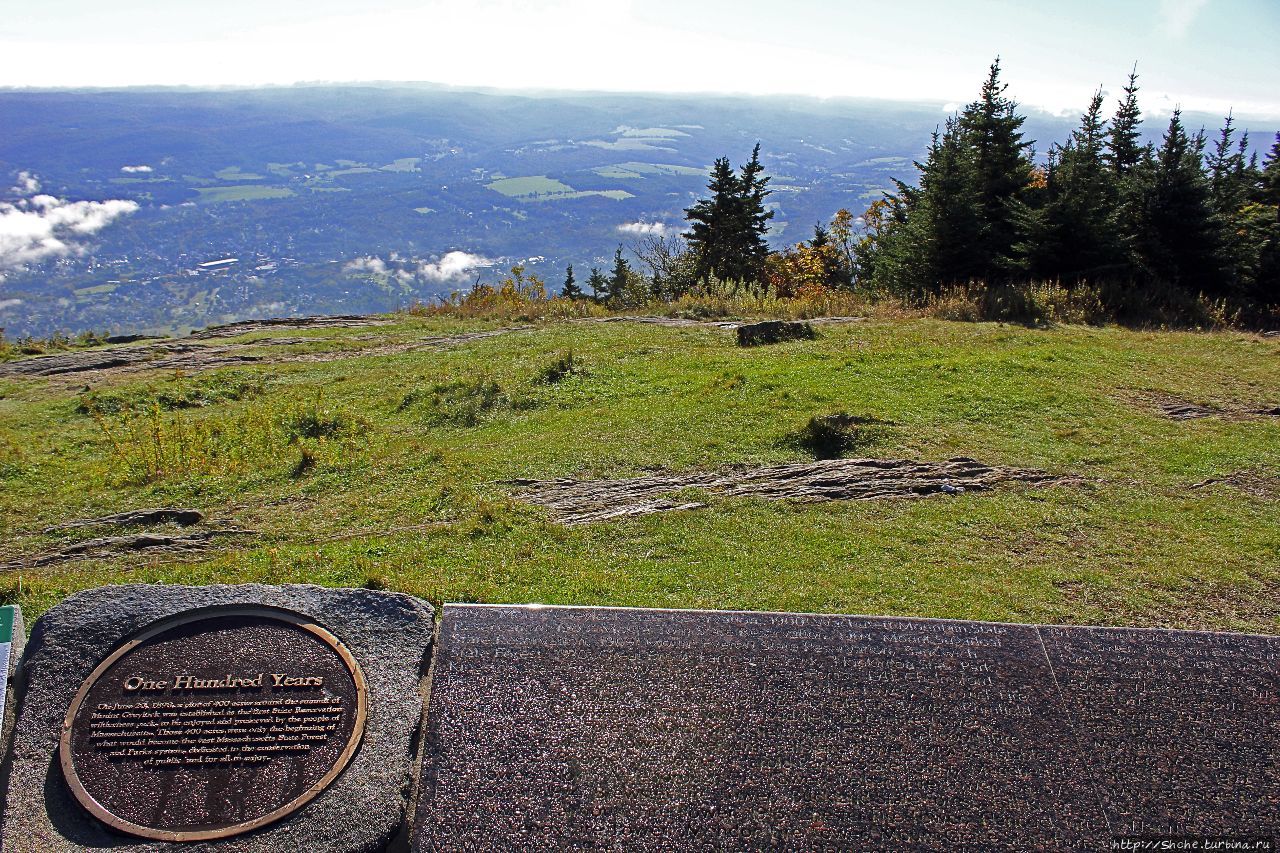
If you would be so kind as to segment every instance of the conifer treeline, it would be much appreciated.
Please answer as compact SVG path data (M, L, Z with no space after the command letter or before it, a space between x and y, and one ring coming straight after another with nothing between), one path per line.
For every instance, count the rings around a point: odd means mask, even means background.
M651 235L632 248L650 275L631 268L618 247L611 275L593 267L587 282L594 300L620 306L744 289L773 297L818 296L833 290L892 295L914 303L927 303L957 287L981 294L993 318L1025 313L1030 293L1045 283L1117 320L1200 322L1207 314L1272 325L1280 321L1280 133L1261 166L1230 114L1212 145L1202 130L1190 135L1175 109L1159 146L1143 142L1136 70L1130 75L1113 116L1105 119L1103 92L1097 91L1067 141L1052 144L1039 165L1016 103L1007 97L997 58L976 100L948 119L934 135L914 186L902 181L858 219L844 209L806 241L773 253L767 247L769 180L760 161L760 144L736 173L726 157L715 161L707 187L711 193L684 211L689 230L679 239ZM570 268L561 296L584 299Z
M1006 96L997 59L977 99L935 132L916 187L902 182L864 216L868 228L854 250L854 282L912 297L926 297L953 285L979 281L990 286L1048 279L1068 286L1093 285L1118 313L1140 312L1154 300L1176 301L1203 296L1257 308L1280 302L1280 133L1261 168L1249 151L1248 133L1238 133L1230 115L1211 147L1202 131L1189 135L1175 109L1159 147L1141 144L1137 75L1132 73L1113 118L1103 118L1103 94L1098 91L1067 142L1050 146L1044 165L1035 165L1031 141L1024 138L1016 103Z

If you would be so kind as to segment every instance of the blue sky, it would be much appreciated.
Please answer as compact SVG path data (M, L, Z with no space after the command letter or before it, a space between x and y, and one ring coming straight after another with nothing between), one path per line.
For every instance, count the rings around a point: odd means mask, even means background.
M542 3L513 0L344 0L226 0L194 2L179 0L0 0L0 86L245 85L307 81L406 80L489 87L815 95L965 102L973 97L991 59L1000 54L1012 95L1025 105L1077 113L1097 86L1118 93L1133 62L1138 61L1144 110L1157 115L1175 106L1280 120L1280 0L1075 0L1054 4L1005 0L929 0L869 3L858 0L715 0L551 0Z

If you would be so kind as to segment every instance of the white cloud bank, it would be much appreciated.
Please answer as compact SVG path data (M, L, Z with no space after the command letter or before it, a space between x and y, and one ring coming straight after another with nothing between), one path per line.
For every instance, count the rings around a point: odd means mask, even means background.
M419 266L419 272L425 278L432 281L442 282L456 279L466 275L477 269L492 266L497 262L482 256L462 251L451 251L443 256L440 260L434 263L424 263Z
M409 283L418 279L438 283L458 280L478 269L490 267L498 262L494 260L477 254L456 250L447 253L435 261L425 261L417 259L402 259L393 252L390 263L378 257L368 256L358 258L346 264L345 269L350 272L370 274L392 278L403 283Z
M126 165L121 167L121 172L128 173L150 173L154 170L150 165L144 165Z
M41 185L35 175L22 171L11 191L22 197L14 202L0 202L0 279L7 273L50 258L82 254L87 250L85 238L92 236L116 219L139 209L139 205L131 200L83 201L71 202L45 194L38 194Z
M20 196L24 196L34 194L40 192L41 186L36 177L30 173L23 171L18 173L16 184L10 189L10 193Z
M627 223L617 226L617 232L639 236L653 236L662 237L677 230L664 223L658 222L646 223L642 221Z

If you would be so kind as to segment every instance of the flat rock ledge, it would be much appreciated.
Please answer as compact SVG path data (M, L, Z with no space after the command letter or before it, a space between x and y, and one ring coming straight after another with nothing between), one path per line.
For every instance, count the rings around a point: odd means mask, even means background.
M1054 485L1077 481L1042 471L990 466L966 457L956 457L939 463L906 460L838 459L746 469L671 475L659 474L630 478L586 481L570 479L540 480L520 479L505 481L516 488L516 499L548 509L555 521L568 526L652 513L705 507L703 503L673 499L671 495L685 489L702 489L728 497L753 496L769 499L815 502L837 500L873 500L887 498L918 498L936 495L957 495L969 491L988 491L1013 481L1036 485Z
M17 681L18 717L12 741L12 761L0 847L7 853L58 853L87 850L138 851L251 851L255 853L317 850L368 853L385 850L405 828L432 636L434 613L429 603L404 594L357 589L332 589L309 585L220 585L204 587L136 584L95 589L71 596L36 621ZM363 671L369 693L369 712L361 744L350 764L325 791L294 814L255 831L215 842L157 843L110 832L73 799L56 758L62 722L77 690L96 665L128 637L155 621L189 609L230 604L265 604L307 614L336 635L354 655Z

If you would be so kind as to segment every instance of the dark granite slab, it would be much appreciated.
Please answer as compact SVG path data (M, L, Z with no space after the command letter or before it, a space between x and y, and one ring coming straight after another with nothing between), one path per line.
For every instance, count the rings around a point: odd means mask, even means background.
M1084 849L1104 846L1110 836L1084 760L1075 746L1036 627L927 620L584 608L450 606L445 607L434 674L423 785L414 840L418 849L611 847L617 849L757 848L893 850L916 849Z
M1114 832L1120 836L1274 836L1280 833L1280 637L1138 629L1041 627L1040 632L1089 767Z

